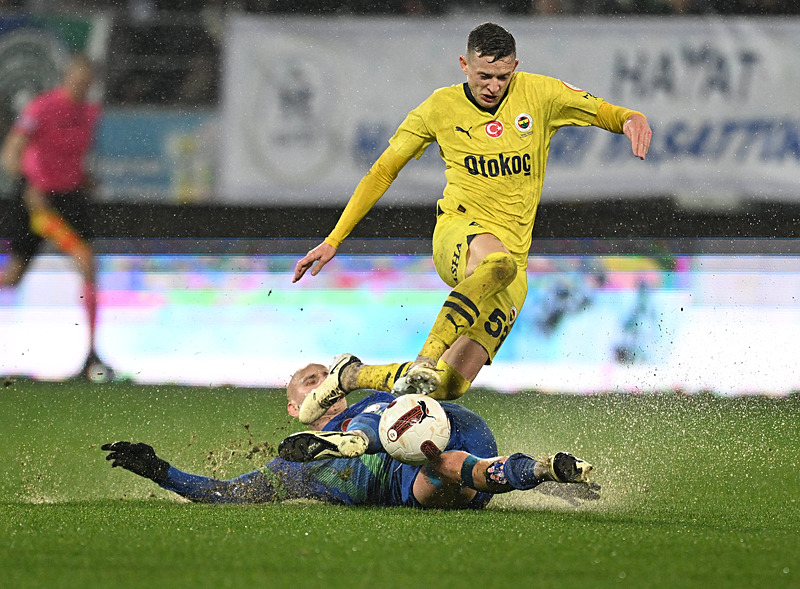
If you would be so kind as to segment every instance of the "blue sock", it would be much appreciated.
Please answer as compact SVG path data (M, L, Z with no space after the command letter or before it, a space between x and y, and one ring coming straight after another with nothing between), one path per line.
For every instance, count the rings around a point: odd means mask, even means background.
M518 453L510 455L504 464L504 473L507 481L514 489L521 490L529 490L539 485L542 481L535 476L534 471L534 467L537 462L534 458L526 454Z
M366 453L373 454L383 451L378 432L378 427L380 420L380 415L373 413L360 413L347 424L345 431L358 430L367 435L369 441Z

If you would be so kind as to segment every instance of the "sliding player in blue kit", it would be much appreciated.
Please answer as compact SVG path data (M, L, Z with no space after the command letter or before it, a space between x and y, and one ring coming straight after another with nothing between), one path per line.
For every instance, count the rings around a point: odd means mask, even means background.
M164 488L192 501L210 503L261 503L303 498L348 505L406 506L419 508L478 509L486 506L493 494L532 489L546 481L578 483L587 499L597 498L596 487L587 485L591 465L563 451L541 461L522 453L499 457L493 434L481 416L459 405L441 403L451 422L451 436L448 446L438 459L419 466L402 464L383 452L376 433L381 410L395 398L387 393L377 391L349 407L344 397L311 425L313 431L297 433L285 439L278 448L281 457L273 459L261 469L224 481L183 472L157 456L153 448L145 443L117 442L103 445L113 466L118 466L152 480ZM328 370L320 364L311 364L295 372L287 387L288 413L296 418L304 398L328 376Z

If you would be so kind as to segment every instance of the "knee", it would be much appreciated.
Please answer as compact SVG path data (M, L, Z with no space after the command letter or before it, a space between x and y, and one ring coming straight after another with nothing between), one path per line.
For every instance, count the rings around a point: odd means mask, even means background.
M516 278L517 272L517 266L512 256L506 252L493 252L485 257L482 261L480 265L485 267L490 273L493 282L507 286Z

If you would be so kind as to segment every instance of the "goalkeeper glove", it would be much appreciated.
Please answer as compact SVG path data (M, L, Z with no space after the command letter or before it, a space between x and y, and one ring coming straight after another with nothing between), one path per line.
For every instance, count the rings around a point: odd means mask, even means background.
M153 448L145 443L133 443L125 441L120 441L102 445L101 450L110 452L105 460L113 461L111 467L121 467L138 475L149 479L161 485L166 479L170 464L166 461L157 457Z

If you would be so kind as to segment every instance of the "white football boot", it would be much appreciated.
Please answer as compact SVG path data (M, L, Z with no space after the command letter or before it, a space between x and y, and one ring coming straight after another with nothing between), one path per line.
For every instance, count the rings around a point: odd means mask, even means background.
M341 376L342 370L351 364L361 362L358 358L351 354L343 354L336 357L327 377L320 385L306 396L299 410L299 420L306 425L312 423L324 415L329 408L347 395L351 391L345 391L341 383Z

